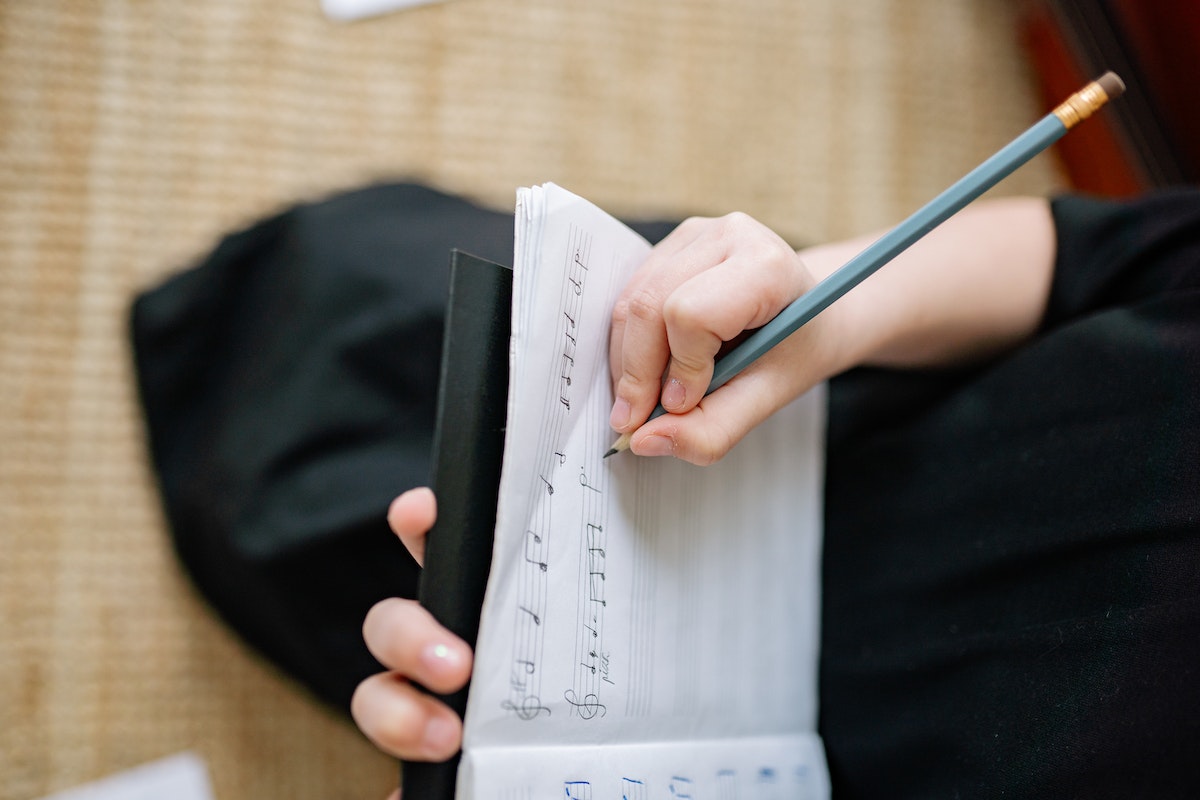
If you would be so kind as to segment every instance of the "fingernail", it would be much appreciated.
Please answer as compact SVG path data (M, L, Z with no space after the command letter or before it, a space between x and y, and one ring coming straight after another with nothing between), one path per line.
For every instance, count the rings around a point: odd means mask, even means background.
M623 398L619 397L615 400L610 416L610 426L615 430L621 431L629 422L631 411L631 407L629 402Z
M685 390L681 382L677 379L672 378L668 381L662 393L662 403L664 407L669 410L681 407L685 400L686 395Z
M445 644L438 643L427 646L421 653L421 658L427 668L437 672L442 672L458 666L462 661L461 655L456 649Z
M640 441L635 450L635 454L643 456L667 456L672 454L674 449L674 445L671 439L661 436L648 436Z
M452 753L456 747L457 732L454 723L439 714L429 719L424 732L424 741L427 751L434 755L442 755Z
M432 488L425 486L420 486L409 490L404 494L416 497L427 496L432 498L434 494Z

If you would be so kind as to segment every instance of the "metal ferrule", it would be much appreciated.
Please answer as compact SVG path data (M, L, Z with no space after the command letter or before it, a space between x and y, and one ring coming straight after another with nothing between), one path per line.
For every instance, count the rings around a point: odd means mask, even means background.
M1079 122L1087 118L1104 105L1109 99L1107 94L1098 82L1093 82L1071 96L1051 112L1069 129Z

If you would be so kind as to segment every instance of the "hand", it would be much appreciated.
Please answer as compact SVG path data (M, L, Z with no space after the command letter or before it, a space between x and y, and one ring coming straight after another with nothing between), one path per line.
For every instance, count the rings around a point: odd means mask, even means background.
M722 347L746 331L764 325L791 302L864 249L877 235L814 247L797 254L777 235L744 214L686 221L656 247L622 293L614 309L609 352L615 399L609 424L621 434L632 433L631 450L637 455L672 455L700 465L719 460L754 426L814 385L849 368L865 364L895 368L931 368L975 362L1002 353L1030 337L1044 315L1053 273L1057 242L1048 203L1035 197L982 201L952 217L710 395L703 396ZM645 422L659 401L669 413Z
M615 400L609 424L619 433L635 432L630 449L637 455L671 455L704 465L719 459L753 427L796 396L827 377L834 359L838 314L827 312L786 340L708 397L703 397L722 347L750 329L764 325L818 280L787 242L745 214L733 214L717 219L689 219L669 235L654 250L620 295L614 309L609 352ZM643 424L659 402L670 413Z
M472 661L471 647L436 622L416 601L391 598L374 605L364 621L363 632L369 651L390 670L367 678L357 687L351 702L351 713L361 731L383 751L405 760L440 761L450 757L461 747L462 723L456 713L434 698L410 685L410 679L443 695L463 688L470 676ZM419 563L423 562L425 537L436 516L436 502L430 489L420 488L404 493L393 501L388 513L389 524Z

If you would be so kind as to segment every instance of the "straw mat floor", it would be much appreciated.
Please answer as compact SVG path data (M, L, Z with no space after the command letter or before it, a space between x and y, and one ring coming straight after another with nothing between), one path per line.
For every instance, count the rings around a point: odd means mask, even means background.
M620 0L456 0L350 26L323 19L314 0L29 0L0 4L0 755L0 800L25 800L183 749L194 749L207 759L219 798L376 798L394 784L394 766L334 714L321 708L241 645L207 611L173 562L146 462L125 337L125 315L132 293L196 259L224 232L297 200L380 179L408 176L507 207L517 185L553 180L621 214L750 212L798 242L845 235L896 222L1033 120L1037 112L1008 4L997 0ZM1053 162L1044 157L1002 186L1002 193L1051 191L1059 180Z

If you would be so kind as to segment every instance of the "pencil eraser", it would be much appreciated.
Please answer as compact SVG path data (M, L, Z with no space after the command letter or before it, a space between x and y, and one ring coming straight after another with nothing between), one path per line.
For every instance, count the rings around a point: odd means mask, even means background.
M1104 91L1109 101L1121 95L1125 90L1125 85L1121 78L1114 72L1109 71L1097 79L1097 82Z

